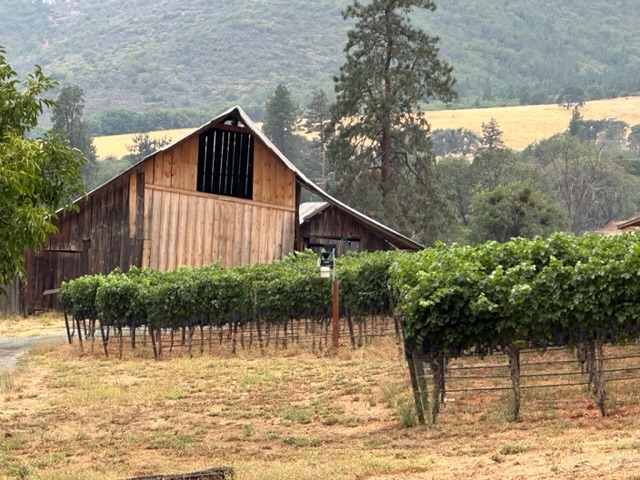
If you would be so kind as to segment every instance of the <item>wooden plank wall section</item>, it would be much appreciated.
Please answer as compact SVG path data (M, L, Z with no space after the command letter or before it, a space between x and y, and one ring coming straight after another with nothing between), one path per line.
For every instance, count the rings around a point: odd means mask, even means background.
M263 143L256 139L254 143L254 175L253 200L259 202L290 207L295 207L295 176L294 172L290 170L274 155L269 150Z
M174 269L182 265L198 267L210 264L218 260L226 267L272 261L290 253L294 246L295 208L295 175L256 138L254 145L253 200L196 192L198 143L198 136L194 135L171 148L155 155L145 166L146 194L144 232L145 244L142 265L157 268L163 271Z
M354 237L360 239L359 245L354 243L352 246L342 245L338 245L337 249L339 254L343 253L347 250L368 251L387 250L391 248L385 240L372 232L346 212L333 206L329 206L319 214L315 216L301 226L301 233L303 238L308 239L326 239L333 240L337 245L341 239L347 237Z
M280 258L293 250L293 232L295 212L291 209L272 207L232 198L200 193L189 193L148 185L147 192L150 202L147 226L150 237L149 259L142 264L164 271L174 269L182 265L200 267L213 263L219 259L224 267L265 262Z
M61 308L56 295L43 297L43 291L60 288L62 282L87 274L103 273L107 274L117 267L126 272L133 265L142 266L144 241L143 234L145 203L145 172L142 167L118 178L76 203L80 211L71 211L55 220L58 232L50 236L48 243L40 252L28 252L25 264L27 275L27 282L24 288L24 307L28 314L41 310Z
M22 314L23 310L21 298L21 283L16 277L11 284L4 286L5 295L0 293L0 317L6 317L8 316Z

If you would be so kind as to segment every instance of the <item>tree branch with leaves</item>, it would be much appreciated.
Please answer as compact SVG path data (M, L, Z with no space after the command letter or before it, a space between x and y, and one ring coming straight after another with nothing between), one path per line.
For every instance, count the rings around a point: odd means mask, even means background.
M39 138L24 138L36 125L45 107L55 107L55 102L43 96L56 85L38 66L22 81L18 79L17 74L6 61L6 51L0 47L0 289L12 281L15 276L23 274L24 250L41 248L49 235L56 230L52 222L59 208L70 208L73 200L83 192L80 174L85 158L69 145L67 141L54 131Z

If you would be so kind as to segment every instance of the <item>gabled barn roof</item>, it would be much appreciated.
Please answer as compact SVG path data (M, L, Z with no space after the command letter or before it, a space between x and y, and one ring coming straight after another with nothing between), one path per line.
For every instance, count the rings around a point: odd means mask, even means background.
M400 249L418 250L424 248L424 246L350 207L331 196L310 180L281 152L255 124L240 106L236 106L224 112L187 135L165 146L144 158L141 162L131 167L124 172L88 193L89 195L111 183L122 176L127 175L141 164L147 161L157 153L170 149L184 141L212 127L226 125L236 128L245 129L258 138L285 164L287 168L294 172L298 183L312 193L332 205L354 217L372 231L378 235L388 240L390 244Z

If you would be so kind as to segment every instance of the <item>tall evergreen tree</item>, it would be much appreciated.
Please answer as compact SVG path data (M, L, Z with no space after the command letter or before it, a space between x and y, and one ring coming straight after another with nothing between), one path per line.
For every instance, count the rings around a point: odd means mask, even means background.
M500 129L497 120L492 117L488 123L482 123L482 141L481 150L486 150L490 151L502 148L504 147L504 142L502 138L503 133Z
M436 193L430 169L433 159L430 153L429 126L421 111L421 104L434 99L448 102L454 98L452 68L438 57L438 39L412 26L410 17L418 10L434 11L436 6L431 0L375 0L365 3L355 0L343 13L344 18L356 20L354 28L348 32L348 40L345 48L346 60L336 80L336 103L332 110L332 124L336 132L327 150L335 172L334 193L351 204L397 226L401 219L410 220L413 215L418 215L425 219L430 205L437 208ZM383 211L370 211L373 205L380 205ZM365 198L355 193L363 191L370 192ZM412 222L417 228L424 229L418 222Z
M309 102L306 106L304 127L307 134L313 135L313 139L314 152L320 158L321 168L320 184L325 185L326 169L326 131L330 118L330 103L326 92L322 89L317 89L312 92L312 96Z
M291 97L289 90L284 85L278 85L273 94L266 102L263 130L267 136L283 154L287 155L290 149L299 115L299 105Z

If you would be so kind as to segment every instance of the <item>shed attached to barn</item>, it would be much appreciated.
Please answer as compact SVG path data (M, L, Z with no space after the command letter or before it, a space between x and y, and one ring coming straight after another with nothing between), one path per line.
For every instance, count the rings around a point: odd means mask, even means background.
M416 243L400 234L344 205L323 201L302 203L299 209L299 216L303 248L309 248L319 253L321 250L330 251L335 249L337 255L341 255L347 251L372 251L398 249L414 251L419 248Z
M312 238L331 238L361 243L359 249L368 250L393 248L417 250L421 245L339 202L306 178L262 133L240 107L234 107L183 138L161 149L76 202L79 210L67 213L55 221L58 231L39 252L29 252L25 261L27 281L22 287L21 305L13 308L27 313L57 307L55 296L43 296L43 292L59 288L62 282L86 274L99 273L106 274L117 268L126 271L132 266L156 268L165 271L184 265L199 267L220 260L224 267L268 262L310 245ZM302 187L321 197L326 205L319 214L322 222L310 217L300 225L300 196ZM324 225L322 232L313 225Z

